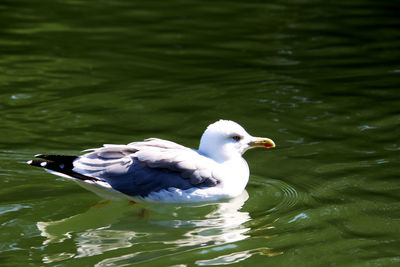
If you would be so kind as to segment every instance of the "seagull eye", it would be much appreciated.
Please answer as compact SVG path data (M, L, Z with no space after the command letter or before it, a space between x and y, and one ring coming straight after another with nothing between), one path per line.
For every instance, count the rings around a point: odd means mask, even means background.
M237 135L233 136L232 135L232 139L236 141L239 141L243 138L241 136Z

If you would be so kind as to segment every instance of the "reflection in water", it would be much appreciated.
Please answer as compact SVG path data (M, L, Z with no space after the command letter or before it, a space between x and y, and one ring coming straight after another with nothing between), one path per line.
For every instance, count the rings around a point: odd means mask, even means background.
M196 228L186 233L185 238L167 242L165 244L177 244L181 246L194 246L207 243L211 241L216 245L225 243L238 241L247 238L245 234L249 229L242 226L243 224L251 219L248 212L243 212L239 211L249 196L246 190L241 195L226 202L220 203L217 204L217 209L206 215L205 219L181 221L181 223L193 225Z
M204 260L199 260L195 262L198 265L202 266L207 265L205 266L214 265L222 265L236 263L243 261L255 254L267 256L272 256L281 255L284 253L282 252L271 252L270 248L266 247L262 247L255 249L236 252L230 254L219 256L215 258Z
M59 243L71 238L71 233L84 233L93 231L93 229L100 229L107 225L117 222L118 218L122 216L124 212L118 202L111 202L107 205L98 205L94 206L84 213L76 215L56 221L46 222L38 222L37 226L41 232L42 237L43 236L47 238L42 244L45 245L52 243ZM107 213L107 217L103 215Z
M251 219L248 212L239 211L248 198L248 194L245 190L239 197L220 203L208 203L180 206L168 204L144 204L146 212L143 212L143 207L131 206L127 208L126 203L118 202L110 202L104 205L98 205L81 214L76 215L61 220L49 222L38 222L37 226L46 240L42 242L45 248L67 240L73 240L76 247L76 252L65 252L44 256L42 260L46 263L56 262L70 258L76 258L92 256L102 254L108 251L131 247L139 244L156 242L169 248L161 247L156 253L160 256L171 252L171 245L177 249L188 249L200 246L207 246L224 244L242 240L248 237L246 233L249 229L242 225ZM148 253L131 248L128 253L124 252L122 256L105 259L97 264L99 266L117 264L121 261L130 260L142 253ZM155 233L154 229L161 230L160 234ZM132 219L132 210L136 216ZM128 218L129 223L125 224ZM178 236L175 231L179 231Z

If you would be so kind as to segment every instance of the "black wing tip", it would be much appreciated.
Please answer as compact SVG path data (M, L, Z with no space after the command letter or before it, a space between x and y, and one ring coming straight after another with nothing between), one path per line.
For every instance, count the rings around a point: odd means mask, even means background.
M79 157L75 155L51 155L41 154L37 154L33 157L53 161L61 161L59 162L68 161L72 161Z
M30 160L26 162L28 165L39 167L46 167L42 165L42 163L46 163L45 161L35 160Z
M68 169L68 168L72 169L73 167L73 161L78 158L78 156L66 155L51 155L41 154L37 154L33 157L38 158L43 160L31 160L27 161L27 164L38 167L46 168L55 165L53 164L57 164L60 166L66 166L64 167Z
M73 171L73 161L79 157L75 156L71 156L67 155L68 156L58 155L48 155L39 154L35 155L36 158L45 159L43 160L31 160L27 161L27 164L33 166L42 168L60 173L82 180L101 181L101 180L97 178L84 175Z
M40 167L48 169L53 169L54 171L54 168L61 169L72 170L73 168L73 161L79 156L65 155L53 155L37 154L33 157L41 159L39 160L35 160L37 159L27 161L27 165L28 164L32 166Z

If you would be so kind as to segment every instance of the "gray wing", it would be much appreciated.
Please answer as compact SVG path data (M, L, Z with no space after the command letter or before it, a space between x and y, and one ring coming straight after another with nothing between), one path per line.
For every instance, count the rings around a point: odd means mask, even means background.
M105 145L101 148L95 149L74 161L74 171L84 175L101 179L107 182L115 189L131 196L140 196L144 197L150 193L173 187L185 190L194 187L209 187L216 186L220 181L216 169L216 164L213 160L201 155L193 150L172 142L159 139L152 138L141 142L136 142L125 145Z

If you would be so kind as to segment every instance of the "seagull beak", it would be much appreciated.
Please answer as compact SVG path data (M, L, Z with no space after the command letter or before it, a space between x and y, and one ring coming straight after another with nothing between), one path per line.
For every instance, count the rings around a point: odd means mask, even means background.
M271 139L267 138L264 138L256 137L254 140L249 143L249 146L252 147L260 147L271 148L275 147L275 143Z

